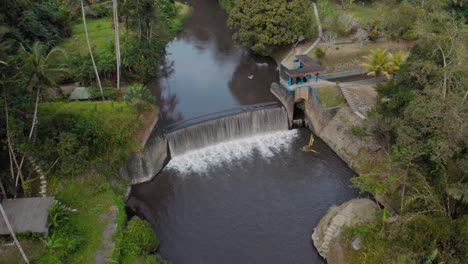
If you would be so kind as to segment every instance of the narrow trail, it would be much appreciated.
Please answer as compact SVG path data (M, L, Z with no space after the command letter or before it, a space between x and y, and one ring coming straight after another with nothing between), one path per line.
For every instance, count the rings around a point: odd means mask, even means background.
M303 53L306 54L307 54L314 49L317 44L318 46L318 44L322 38L323 37L323 33L321 24L319 16L318 9L315 3L312 3L314 8L314 12L315 14L316 20L318 27L319 35L315 42Z
M318 9L315 3L312 3L313 5L315 15L317 23L319 35L315 41L305 52L301 53L299 52L301 54L307 54L317 46L321 40L323 36L322 26L321 25L319 16ZM291 55L295 50L295 48L292 48L291 50L284 58L281 62L283 65L286 61ZM294 54L297 55L299 54Z

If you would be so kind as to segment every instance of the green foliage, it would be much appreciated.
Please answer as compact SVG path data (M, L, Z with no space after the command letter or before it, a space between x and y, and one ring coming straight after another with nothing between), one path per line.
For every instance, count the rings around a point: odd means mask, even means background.
M452 222L442 217L433 217L422 215L412 215L407 217L399 219L396 223L388 224L380 220L367 224L344 228L344 234L343 239L348 246L350 241L359 235L363 241L363 246L359 251L348 249L345 254L347 263L371 264L378 263L397 263L401 264L408 263L464 263L468 247L467 243L462 241L467 232L463 225L467 224L466 219ZM413 253L418 251L418 255Z
M105 159L116 167L126 160L132 147L135 144L133 134L138 128L140 120L139 116L135 109L133 104L107 101L103 102L60 102L41 104L40 109L41 116L37 136L37 141L33 150L40 156L42 161L52 164L58 157L58 161L52 172L65 175L78 173L86 169L93 163L97 168Z
M99 18L111 15L112 9L108 7L104 4L100 3L94 3L96 4L92 4L87 12L87 16L89 16L93 18Z
M77 210L76 212L72 212L67 223L60 226L52 231L55 236L62 239L62 246L52 252L64 263L90 263L94 257L95 253L101 246L103 232L106 225L110 219L107 217L109 209L114 203L113 197L116 195L108 182L115 182L120 180L118 175L89 174L78 177L55 177L49 181L50 187L57 198L64 204ZM56 187L53 183L56 179L60 179L60 185Z
M394 54L386 52L388 50L383 50L379 48L371 51L371 54L367 56L362 57L367 60L368 63L362 64L360 65L367 68L369 72L368 75L373 76L380 76L382 75L388 78L392 75L396 74L400 68L401 64L405 61L406 55L402 51L398 51Z
M66 207L62 204L57 202L57 200L54 200L54 204L49 209L50 220L50 224L49 225L54 228L58 227L63 223L67 222L69 218L68 214L69 212Z
M276 0L272 1L262 0L237 0L229 13L228 26L236 31L233 36L233 39L242 45L261 55L271 55L276 48L295 42L302 38L311 38L315 33L313 11L309 1L303 0L294 0L290 1Z
M351 133L355 136L362 137L367 136L367 132L366 129L361 126L357 125L353 125L350 127Z
M303 111L305 110L305 103L306 102L303 101L295 103L295 106L299 109Z
M147 41L139 41L136 39L130 39L122 45L122 64L125 69L124 75L125 73L128 77L133 76L134 79L139 80L148 81L156 76L156 75L159 70L160 63L162 58L162 54L161 52L167 42L155 37L154 41L149 42Z
M145 101L149 103L154 103L156 102L156 98L152 95L151 91L144 85L140 83L132 83L126 92L124 96L124 100L128 102L139 101Z
M117 95L118 91L116 88L116 87L109 86L105 86L104 87L105 83L103 83L103 93L105 98L109 100L115 100ZM91 94L92 98L100 100L102 98L101 95L99 88L95 87L88 87L89 90Z
M392 60L399 61L392 70L399 73L395 79L387 84L379 85L377 90L379 95L377 108L370 116L373 130L384 136L391 147L391 159L404 169L397 181L390 180L390 187L398 187L398 199L401 204L398 221L393 224L386 224L372 231L359 251L349 251L349 263L465 263L467 258L468 244L460 238L467 237L466 174L467 163L466 156L466 126L466 85L464 80L467 70L466 65L462 62L465 55L466 32L460 23L430 4L438 2L428 1L424 20L418 22L417 31L422 40L412 48L410 55L405 62L403 54L394 54ZM352 179L353 183L361 190L385 194L389 177L384 174L379 176L363 176ZM413 21L417 14L416 10L411 14L407 14ZM415 29L407 28L403 33ZM409 5L408 1L401 5Z
M375 29L371 31L369 35L369 39L373 41L375 41L379 38L380 32L377 30Z
M192 7L189 6L180 2L176 1L175 4L175 11L176 15L172 17L169 17L168 27L171 32L175 33L180 32L183 28L183 20L192 14Z
M37 264L62 264L62 263L58 257L51 251L48 251L46 254L42 255L38 258L33 261L32 263Z
M384 14L383 20L381 24L383 28L386 32L394 32L398 36L404 36L405 33L408 32L406 36L408 37L408 34L415 34L411 32L415 26L417 21L424 16L425 12L419 5L414 5L405 1L395 7L391 9Z
M324 50L320 47L317 47L314 52L315 55L319 58L321 58L325 56L326 54Z
M52 0L32 1L34 0L24 0L20 1L3 1L0 7L0 20L11 29L10 34L20 43L29 48L34 42L38 41L43 42L46 47L51 48L62 38L70 35L71 31L70 29L69 14L66 8L59 5L58 1Z
M351 178L351 182L354 184L351 187L360 189L361 192L369 192L375 195L378 194L391 194L395 192L399 179L397 176L391 174L384 177L378 174L371 174L367 175L364 175Z
M123 255L134 256L143 256L150 253L155 252L159 245L159 241L154 231L149 223L145 221L138 217L133 217L129 222L124 232L123 243L124 247L122 249Z
M236 0L219 0L220 7L225 10L229 13L231 11Z
M144 264L171 264L172 262L167 261L163 259L160 255L151 255L146 257L145 257L143 261Z
M402 36L403 39L408 40L416 40L418 38L416 34L413 31L409 30L410 31L406 31Z

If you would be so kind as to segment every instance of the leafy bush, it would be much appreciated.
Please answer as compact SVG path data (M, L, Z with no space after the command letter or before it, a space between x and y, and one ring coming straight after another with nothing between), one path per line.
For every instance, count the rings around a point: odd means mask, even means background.
M378 30L374 29L369 35L369 39L373 41L375 41L379 38L380 32Z
M101 102L60 102L40 104L40 121L38 126L36 143L33 150L43 163L52 164L58 159L57 163L51 173L62 175L72 175L83 171L93 164L97 167L105 160L114 166L120 166L125 161L131 151L131 147L135 144L133 134L138 128L140 120L134 104L110 101Z
M159 255L150 255L152 256L147 256L144 260L144 264L171 264L171 262L165 260Z
M367 135L366 129L360 126L354 125L353 124L350 128L352 134L359 137L363 137Z
M396 223L390 224L384 222L380 219L368 224L344 228L344 235L342 238L346 246L358 234L363 241L363 247L359 250L347 250L346 259L349 264L398 263L464 263L468 249L467 243L462 241L467 234L466 228L466 219L461 219L454 221L448 219L444 217L438 217L422 215L411 215L411 216L400 218ZM418 251L418 255L413 253Z
M107 7L105 4L96 3L91 5L89 10L86 14L93 18L99 18L103 17L108 16L111 14L111 8Z
M54 255L52 251L48 251L47 253L41 256L33 261L34 264L62 264L62 263L59 258L55 255Z
M105 98L109 100L117 99L116 98L116 94L117 96L118 91L116 87L107 86L103 86L103 93ZM93 99L98 99L100 100L102 98L100 90L98 87L88 87L89 90ZM104 85L104 83L101 84Z
M136 82L131 84L131 85L126 92L124 96L124 100L128 102L131 102L135 100L144 101L151 103L155 103L156 101L156 97L154 97L149 89L144 85Z
M324 50L320 47L317 47L314 52L315 55L319 58L321 58L325 56L326 54Z
M123 241L123 251L124 255L133 256L143 256L150 253L156 251L159 246L159 240L157 237L155 232L147 221L145 221L138 217L133 217L129 222L124 232Z
M229 13L228 26L236 31L232 37L235 41L256 53L264 56L269 55L277 48L295 42L302 38L310 38L316 34L316 28L312 7L309 1L305 0L293 0L289 1L277 0L272 1L268 0L237 0Z
M57 200L55 200L53 205L49 209L50 220L51 220L49 225L55 228L59 227L62 223L66 222L69 218L69 212L66 207L62 204L57 202Z
M402 36L403 39L408 40L416 40L418 38L417 33L416 35L413 31L409 30L411 31L406 31Z
M68 223L67 224L57 229L53 232L53 236L56 236L57 240L60 242L59 246L54 249L55 253L60 259L65 260L69 257L68 256L77 251L84 240L81 233L76 230L73 226Z
M295 106L299 109L303 111L305 110L305 105L304 101L299 102L295 103Z
M20 1L1 1L0 10L2 25L5 25L11 29L10 34L23 45L27 48L37 41L41 41L46 46L50 48L57 44L62 38L70 35L71 31L69 13L65 6L61 5L55 0L44 0L40 1L28 0Z

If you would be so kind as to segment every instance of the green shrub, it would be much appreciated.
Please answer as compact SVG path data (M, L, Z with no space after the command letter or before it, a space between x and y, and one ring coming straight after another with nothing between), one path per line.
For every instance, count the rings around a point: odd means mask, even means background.
M62 263L58 257L51 251L48 251L47 253L34 260L32 263L35 264L62 264Z
M303 101L295 103L295 106L299 109L303 111L305 110L305 103L306 102Z
M123 241L123 246L122 248L124 255L131 256L143 256L150 253L155 252L159 246L159 240L156 235L150 224L146 221L138 217L133 217L129 222L124 232Z
M374 29L369 35L369 39L373 41L375 41L379 38L380 32L378 30Z
M41 121L38 125L36 144L34 146L34 151L41 161L50 165L60 158L50 173L58 175L72 175L79 173L93 165L97 168L105 161L113 167L120 166L127 159L132 147L136 144L134 136L134 132L138 129L141 120L133 104L111 101L104 101L100 102L58 102L41 104L39 112Z
M419 37L416 36L418 35L413 32L414 31L409 30L411 31L406 31L402 36L403 39L408 40L415 40Z
M361 137L367 136L367 132L366 129L360 126L355 125L351 125L350 129L352 134L356 136Z
M55 254L61 259L66 261L67 257L78 250L83 241L82 235L74 228L69 224L67 224L56 230L52 233L57 237L58 241L60 241L60 245L55 250Z
M171 262L165 260L159 255L150 255L152 256L147 256L144 261L145 264L171 264Z
M94 3L96 4L91 5L89 11L88 9L87 15L93 18L99 18L103 17L108 16L111 14L111 8L108 7L104 4Z
M144 85L136 82L131 84L131 85L126 92L124 97L124 101L131 102L135 100L141 101L145 101L150 103L154 103L156 102L156 98L152 95L151 91Z
M115 87L105 86L107 87L103 87L103 93L105 98L109 100L114 100L116 97L118 91L116 87ZM100 99L102 98L101 93L99 88L95 87L88 87L89 90L93 99Z
M324 50L320 47L319 47L315 49L314 54L319 58L321 58L325 56L326 54Z

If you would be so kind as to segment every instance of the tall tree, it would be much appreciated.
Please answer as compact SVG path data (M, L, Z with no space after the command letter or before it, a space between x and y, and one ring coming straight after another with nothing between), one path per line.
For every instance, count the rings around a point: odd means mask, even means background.
M236 31L233 36L234 40L244 46L261 55L270 55L277 48L289 44L294 43L301 38L310 38L315 34L314 17L313 8L309 0L301 0L237 0L229 14L228 26Z
M116 62L117 74L117 89L120 89L120 66L121 62L120 45L120 39L119 22L118 13L117 0L113 0L113 16L115 35Z
M101 94L103 100L105 100L105 99L101 82L97 68L94 58L91 45L90 42L87 27L85 13L84 7L83 0L81 0L81 4L82 16L85 34L89 51L92 62L96 76L97 81Z

